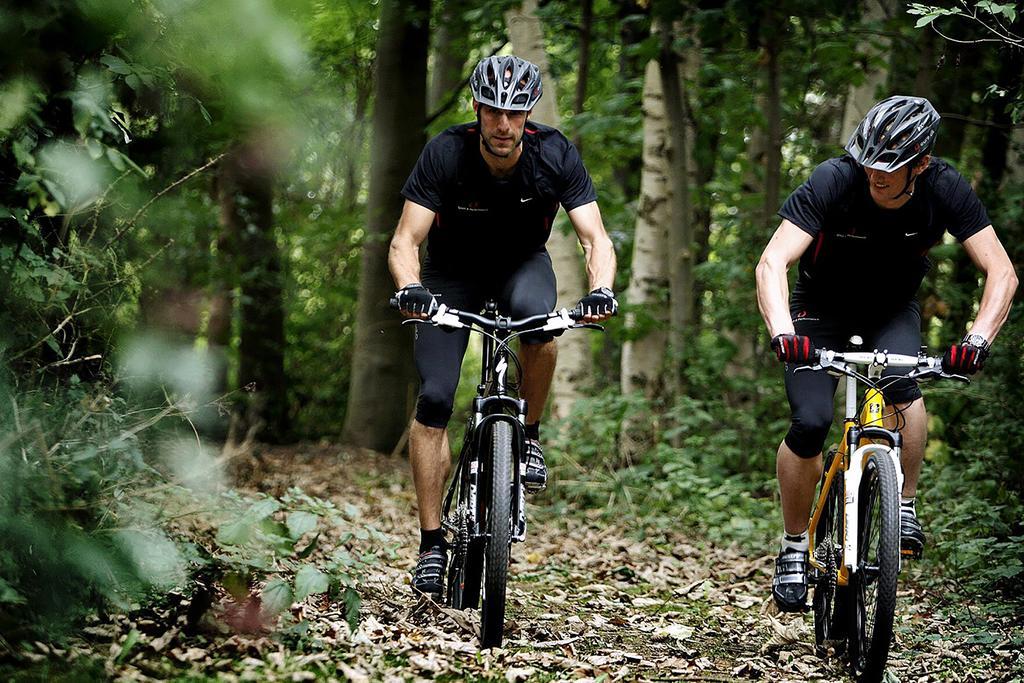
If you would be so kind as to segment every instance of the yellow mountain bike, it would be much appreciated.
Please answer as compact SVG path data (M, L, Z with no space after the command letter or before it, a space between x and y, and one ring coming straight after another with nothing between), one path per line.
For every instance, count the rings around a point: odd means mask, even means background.
M854 678L861 681L882 680L892 639L897 582L901 566L899 507L904 475L900 464L902 415L885 403L882 391L887 382L907 378L917 381L932 378L947 378L969 383L968 378L943 372L940 357L899 355L881 351L837 351L818 349L816 365L796 369L796 372L816 370L847 377L843 439L826 454L818 498L809 525L809 581L814 587L813 608L817 646L822 649L830 641L840 652L845 649ZM885 367L912 368L907 375L882 378ZM863 399L858 405L858 386L861 382L867 386ZM854 349L864 343L855 336L849 342ZM885 427L886 418L891 420L893 429Z

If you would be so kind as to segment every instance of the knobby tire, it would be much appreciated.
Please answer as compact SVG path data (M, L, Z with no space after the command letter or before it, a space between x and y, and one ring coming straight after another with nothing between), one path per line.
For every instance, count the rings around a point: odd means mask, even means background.
M508 422L496 421L491 428L491 455L489 472L485 472L484 477L489 480L486 517L487 542L484 551L484 578L481 620L481 644L483 648L498 647L502 644L506 602L506 589L508 574L511 539L512 447L513 434L512 427Z
M889 454L876 451L867 454L858 500L858 570L851 579L851 589L854 605L850 642L850 656L852 672L859 682L882 681L892 640L899 565L900 538L899 519L899 496L896 467ZM875 605L867 604L872 596Z

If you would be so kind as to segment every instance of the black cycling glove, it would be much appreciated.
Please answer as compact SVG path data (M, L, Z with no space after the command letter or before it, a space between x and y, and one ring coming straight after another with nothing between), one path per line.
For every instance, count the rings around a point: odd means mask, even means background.
M780 361L802 365L811 364L815 361L815 350L809 336L790 334L779 334L772 338L770 345Z
M973 374L982 369L984 363L989 354L988 349L974 344L961 342L962 343L952 345L945 353L942 360L943 371L953 374Z
M421 314L432 315L438 307L436 299L427 288L418 282L407 285L394 294L394 298L400 311L414 315Z
M603 286L592 291L580 300L577 306L578 310L585 316L616 315L618 304L611 289Z

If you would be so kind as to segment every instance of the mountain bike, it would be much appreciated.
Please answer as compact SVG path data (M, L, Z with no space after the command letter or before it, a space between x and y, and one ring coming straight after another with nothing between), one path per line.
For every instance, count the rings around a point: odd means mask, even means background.
M512 341L525 333L541 331L556 332L579 328L604 329L599 324L579 322L583 314L578 310L561 310L516 320L500 315L494 301L487 301L484 316L442 306L428 319L408 319L404 323L432 324L451 329L468 329L483 336L483 357L480 379L468 421L458 462L443 503L442 526L452 538L445 602L455 609L481 609L480 643L485 648L500 646L503 639L506 608L506 593L511 543L524 541L526 533L525 490L521 482L525 471L527 402L517 396L522 372L518 358L510 347Z
M794 372L822 370L847 378L843 439L826 454L816 505L809 522L809 582L814 586L813 609L816 643L822 652L828 640L840 651L845 649L851 671L858 681L880 681L883 677L893 633L897 580L901 567L899 506L904 477L900 461L902 414L886 404L882 391L889 382L907 378L917 381L941 378L970 382L963 376L943 372L940 357L899 355L877 350L870 352L817 349L817 364L798 368ZM885 367L913 368L907 375L882 378ZM858 406L858 383L868 386ZM884 419L895 417L895 429L886 429ZM859 347L863 341L857 336L850 339L850 347Z

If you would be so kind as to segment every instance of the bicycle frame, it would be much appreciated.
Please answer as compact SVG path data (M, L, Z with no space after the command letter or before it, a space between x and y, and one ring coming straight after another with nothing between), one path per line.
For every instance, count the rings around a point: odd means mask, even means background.
M489 451L484 449L482 441L491 425L498 421L506 421L514 427L513 456L515 463L513 485L516 492L512 499L512 520L520 519L524 502L521 480L521 456L525 447L525 425L527 410L526 401L508 393L508 357L511 352L507 343L510 333L496 330L494 336L484 333L481 374L476 396L473 400L471 415L456 469L443 503L442 518L444 526L457 533L451 515L452 502L465 474L469 488L468 495L470 514L477 509L478 484L477 479L481 463L478 455ZM470 519L470 541L486 537L486 531L480 528L480 520L473 515ZM513 540L522 541L525 536L514 533ZM488 312L493 317L497 312L489 305ZM490 463L483 463L486 469Z
M820 571L826 570L814 556L817 525L833 480L842 473L845 493L844 512L842 516L843 562L838 571L837 585L848 586L850 574L857 571L859 537L857 504L860 484L867 456L871 451L892 458L897 474L898 490L902 490L904 476L900 462L902 439L900 432L884 428L884 421L886 404L882 392L872 387L868 387L864 407L857 415L858 381L854 376L846 375L846 407L842 439L837 452L825 476L808 529L810 564ZM868 366L868 379L879 380L884 366L877 359Z

